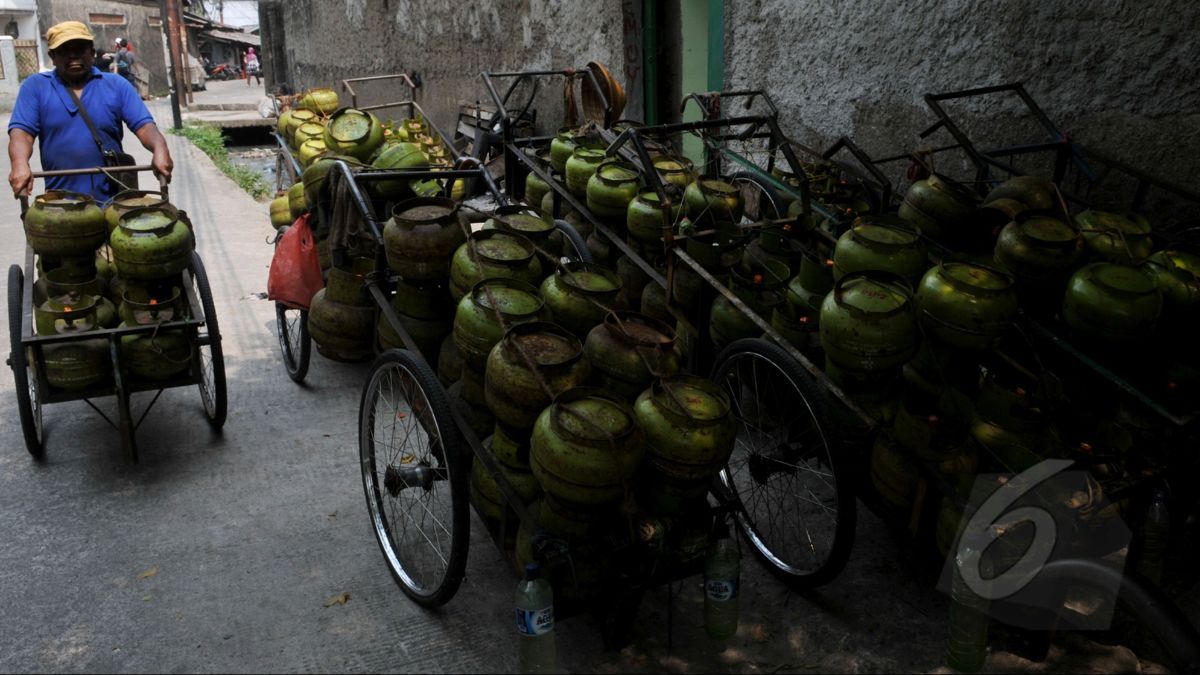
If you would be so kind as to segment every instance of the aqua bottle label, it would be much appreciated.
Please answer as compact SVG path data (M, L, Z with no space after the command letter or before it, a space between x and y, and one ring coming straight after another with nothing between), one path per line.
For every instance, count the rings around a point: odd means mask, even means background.
M552 632L554 625L554 617L553 606L537 610L516 609L516 621L519 634L529 636L541 636Z
M705 592L708 599L712 601L721 602L732 600L737 596L737 587L738 583L736 579L708 579L705 583Z

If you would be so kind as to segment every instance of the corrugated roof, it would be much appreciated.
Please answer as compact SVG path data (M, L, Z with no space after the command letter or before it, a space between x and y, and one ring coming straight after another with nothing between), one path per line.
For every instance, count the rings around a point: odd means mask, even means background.
M259 36L243 32L214 29L201 31L202 35L221 41L232 42L257 47L261 47L261 40Z

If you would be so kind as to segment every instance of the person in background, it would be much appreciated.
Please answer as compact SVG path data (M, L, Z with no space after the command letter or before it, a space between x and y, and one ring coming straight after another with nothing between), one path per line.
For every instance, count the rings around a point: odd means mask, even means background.
M96 52L94 65L103 72L111 72L113 64L113 55L109 52L98 49Z
M30 163L34 139L38 139L42 167L47 171L104 167L105 159L80 111L72 91L87 111L106 150L121 152L124 126L128 126L147 150L151 151L154 172L169 182L174 165L166 142L145 105L131 85L121 77L101 72L95 65L94 37L85 24L73 20L53 25L44 36L55 70L32 74L21 85L8 127L10 168L9 182L15 196L30 195L34 184ZM47 190L66 190L90 195L101 204L108 202L121 187L101 173L47 178Z
M136 87L133 70L136 59L132 49L124 38L117 38L116 45L118 47L115 59L117 66L117 73L129 82Z
M250 82L251 76L255 78L257 84L262 85L261 74L261 65L258 56L255 52L255 48L251 47L247 50L244 60L245 64L245 72L248 86L252 85Z

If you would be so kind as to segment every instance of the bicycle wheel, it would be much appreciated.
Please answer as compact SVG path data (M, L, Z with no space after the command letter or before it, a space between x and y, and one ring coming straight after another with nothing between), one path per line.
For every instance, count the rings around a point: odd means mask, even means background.
M564 240L563 256L571 259L590 263L593 262L593 257L589 248L587 247L585 239L565 220L556 219L554 222L555 226L564 236Z
M219 429L223 426L227 416L227 396L223 354L215 307L204 266L198 254L193 251L190 271L194 288L201 302L204 318L204 325L197 334L196 351L199 360L200 374L198 385L207 418L212 427Z
M467 468L447 396L430 367L407 350L395 349L383 352L374 363L362 395L359 414L359 450L364 492L375 535L394 580L412 600L425 607L436 607L450 600L458 589L465 570L469 532Z
M285 367L290 378L298 384L304 381L309 365L311 346L307 325L308 311L291 308L281 303L276 303L276 313L278 338Z
M767 219L781 218L781 201L774 187L759 177L749 172L738 172L730 175L728 181L740 190L744 206L744 218L751 222L756 222Z
M37 376L22 340L23 286L23 271L19 265L14 264L10 268L8 280L8 293L11 349L8 362L13 370L20 422L27 450L36 459L44 458L44 441L41 406Z
M823 396L807 373L781 347L760 338L745 338L728 345L718 356L711 378L729 394L738 429L734 452L715 482L714 492L719 500L732 504L739 529L761 560L778 576L796 588L809 588L831 581L847 563L855 529L856 509L848 467L834 457L839 446L837 429L832 425Z

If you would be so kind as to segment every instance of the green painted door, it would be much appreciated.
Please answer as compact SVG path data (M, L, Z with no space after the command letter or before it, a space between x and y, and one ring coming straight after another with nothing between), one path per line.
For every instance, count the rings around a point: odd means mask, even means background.
M719 91L723 86L724 50L724 9L722 0L681 0L680 13L682 59L681 98L695 92ZM683 145L685 154L699 167L703 164L703 142L693 134L686 134ZM700 109L693 103L688 103L681 118L684 123L701 119Z

